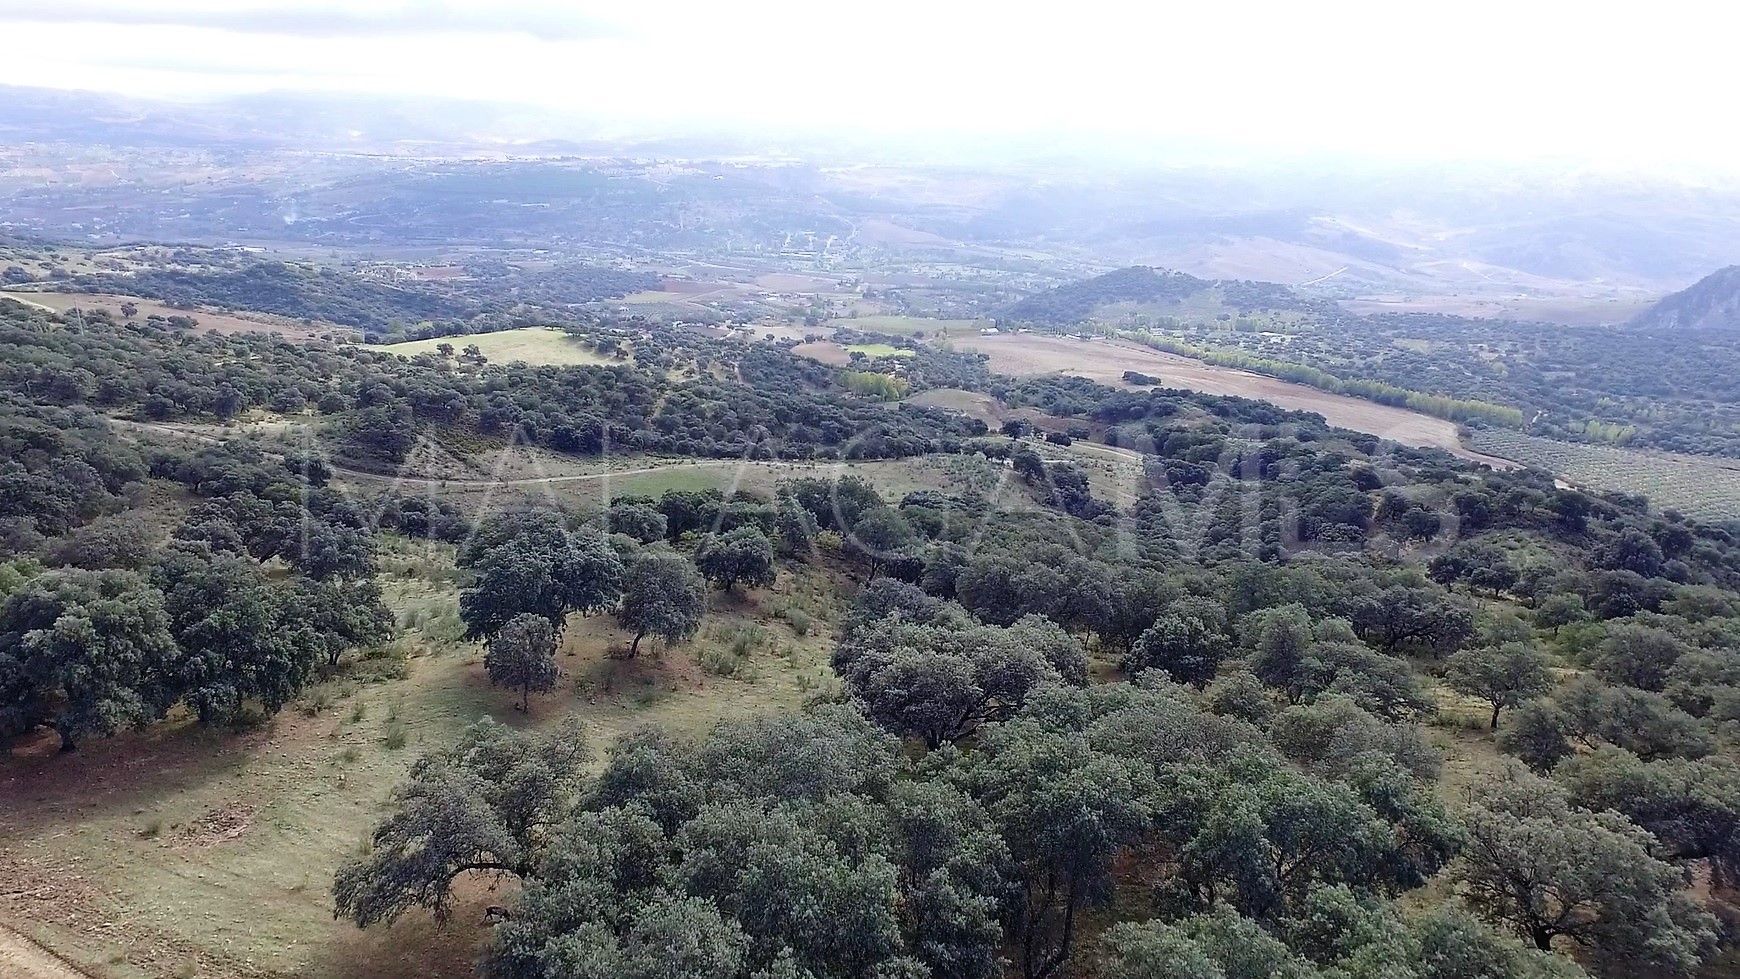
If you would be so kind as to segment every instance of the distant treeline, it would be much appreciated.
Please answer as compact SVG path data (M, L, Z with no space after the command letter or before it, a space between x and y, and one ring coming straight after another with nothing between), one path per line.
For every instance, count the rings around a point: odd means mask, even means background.
M1288 327L1285 337L1175 326L1152 329L1179 341L1306 365L1339 378L1343 384L1366 382L1522 409L1529 433L1569 441L1627 445L1691 453L1740 456L1740 332L1715 330L1653 330L1628 327L1573 329L1557 325L1414 313L1320 316Z
M71 284L74 290L138 295L178 307L209 305L262 312L299 319L321 320L374 332L383 331L396 320L416 321L446 318L467 318L483 311L475 302L430 291L397 287L330 270L277 262L262 262L239 269L208 272L144 270L129 275L103 274L77 276Z
M1481 401L1429 394L1371 380L1348 380L1307 365L1258 357L1240 352L1212 349L1149 335L1138 335L1137 339L1149 346L1216 365L1253 371L1338 394L1359 397L1388 405L1404 407L1437 417L1459 422L1479 421L1514 428L1521 428L1526 420L1518 408Z
M494 262L467 269L468 277L448 284L395 284L333 269L262 260L236 269L204 271L148 269L125 275L106 273L75 276L68 285L75 291L137 295L186 309L201 305L262 312L297 319L322 321L360 329L369 335L409 339L483 332L562 319L566 306L622 295L656 285L656 275L567 263L533 271Z

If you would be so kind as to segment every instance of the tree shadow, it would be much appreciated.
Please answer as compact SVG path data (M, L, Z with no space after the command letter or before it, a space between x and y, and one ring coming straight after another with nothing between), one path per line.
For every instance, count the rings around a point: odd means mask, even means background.
M270 719L256 729L240 732L200 728L191 718L179 717L140 731L124 731L111 738L92 738L71 753L58 752L59 738L49 730L18 741L0 760L0 798L7 799L8 818L0 839L29 838L44 821L89 820L96 813L128 811L239 772L283 733L285 718Z
M458 884L454 912L446 924L439 924L429 915L419 910L411 911L391 926L379 925L364 930L345 923L334 923L339 930L323 947L306 974L337 979L472 979L476 974L476 962L487 943L492 929L483 922L488 905L512 905L512 896L469 881Z

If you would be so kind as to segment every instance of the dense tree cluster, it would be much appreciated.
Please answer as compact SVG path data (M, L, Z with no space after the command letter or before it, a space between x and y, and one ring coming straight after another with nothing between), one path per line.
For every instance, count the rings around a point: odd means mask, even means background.
M623 595L624 564L600 531L588 525L570 529L559 512L536 508L500 512L480 522L459 552L459 565L472 573L472 582L460 595L460 615L466 624L466 638L491 640L518 616L528 614L542 617L559 636L570 613L591 614L614 608Z
M891 409L845 391L833 371L762 345L713 341L669 328L637 344L635 364L610 367L534 367L518 364L457 367L434 355L410 360L364 347L293 343L273 336L190 334L151 324L115 324L96 316L51 323L42 313L13 305L0 311L0 383L41 403L90 406L149 419L229 419L248 409L314 413L335 418L341 447L358 461L400 462L424 430L458 431L580 454L647 451L715 457L772 458L886 458L957 449L961 438L983 430L981 424L942 411L905 405ZM679 361L693 377L673 380L665 366Z
M1218 920L1261 933L1310 916L1334 900L1362 909L1435 873L1458 847L1461 833L1415 777L1372 754L1344 778L1301 773L1253 726L1203 713L1181 689L1157 681L1081 690L1052 684L1017 710L985 723L971 750L915 763L856 711L835 707L783 718L724 724L698 743L648 731L617 743L603 772L589 780L566 732L535 742L485 722L458 747L418 763L368 855L347 866L335 883L338 912L363 924L389 920L417 905L447 914L455 880L472 873L518 877L525 887L510 922L498 928L483 965L490 976L682 975L695 968L720 976L996 976L1008 963L1034 979L1057 974L1077 954L1083 917L1119 894L1114 868L1140 851L1173 853L1145 898L1156 919L1192 929ZM1533 960L1480 925L1459 918L1456 927L1499 959Z
M1451 402L1471 401L1510 409L1505 416L1489 413L1470 417L1560 439L1640 445L1683 452L1735 455L1740 449L1740 392L1734 380L1740 367L1740 340L1733 331L1704 331L1633 327L1594 330L1568 329L1558 325L1421 314L1352 315L1336 309L1307 317L1290 329L1286 344L1276 344L1261 333L1230 331L1214 326L1165 328L1163 336L1181 338L1211 359L1363 396L1387 388Z
M526 266L482 260L465 264L461 276L440 280L417 280L366 274L356 270L252 258L227 250L189 250L181 264L165 268L141 268L122 274L103 272L76 275L61 284L67 289L95 293L118 293L148 297L178 308L205 306L271 313L293 319L319 321L357 328L374 338L392 340L468 334L572 319L571 306L656 286L657 276L567 261Z
M13 553L35 549L47 538L59 537L99 515L115 512L126 505L129 493L140 488L149 474L148 462L138 450L116 438L102 418L81 407L60 408L29 403L19 393L0 394L0 549Z
M1148 922L1115 926L1101 939L1100 975L1108 979L1224 977L1228 979L1340 979L1467 979L1504 976L1508 979L1575 979L1584 973L1568 960L1526 947L1509 936L1489 930L1466 914L1452 909L1436 909L1413 920L1361 901L1344 891L1328 889L1315 893L1306 910L1271 932L1224 910L1178 923Z
M433 865L393 842L400 823L451 826L479 797L438 795L414 777L369 855L339 875L338 911L366 925L420 904L444 913L453 881L472 872L520 877L524 894L484 959L491 976L711 973L732 976L1153 975L1352 977L1578 977L1571 951L1610 975L1645 966L1683 974L1708 957L1717 942L1713 920L1684 886L1686 861L1733 873L1740 816L1715 724L1740 669L1731 652L1740 608L1722 588L1666 578L1666 554L1711 548L1680 577L1716 579L1727 555L1709 528L1648 519L1595 500L1574 508L1526 477L1462 475L1410 457L1403 470L1444 496L1446 513L1470 529L1456 559L1514 568L1503 583L1389 564L1353 548L1241 546L1185 558L1173 523L1122 526L1049 509L1010 514L975 496L919 492L891 504L859 478L790 480L772 498L674 491L655 501L618 501L627 521L705 554L731 534L796 540L780 553L804 560L822 532L897 545L840 550L870 564L871 576L841 626L833 660L849 704L791 717L724 726L695 743L652 732L622 741L597 781L577 781L562 816L539 815L541 830L453 844L460 857ZM1430 673L1500 728L1500 743L1553 775L1506 771L1480 783L1466 807L1445 807L1434 785L1443 762L1416 725L1441 706ZM1635 575L1656 611L1637 611L1573 590L1613 574ZM1361 485L1348 460L1317 466L1318 449L1282 443L1251 465L1301 465ZM1391 901L1436 878L1451 882L1455 902L1421 916ZM689 562L654 542L640 560L701 586ZM1668 542L1652 576L1601 567L1653 554L1635 535ZM1554 652L1586 663L1587 676L1566 685L1549 668ZM903 806L930 799L921 839ZM476 812L463 825L514 825L507 816ZM1093 923L1112 906L1126 923L1106 933ZM1092 683L1095 661L1125 682ZM1482 608L1454 587L1523 613ZM1391 539L1376 521L1367 542Z
M271 313L298 319L320 320L348 326L381 330L394 320L413 321L467 316L480 310L468 300L431 291L376 282L336 270L274 261L247 262L237 268L200 270L142 269L123 275L100 273L78 276L69 284L77 289L95 293L123 293L159 300L170 306L188 307L206 305Z
M1 316L0 468L0 734L54 726L68 745L185 710L212 725L284 706L322 668L390 626L374 578L379 530L456 542L460 617L492 682L513 689L519 710L558 682L557 645L575 617L611 613L630 638L617 658L699 633L713 582L726 609L752 606L783 574L852 592L824 633L839 681L800 713L724 724L689 739L650 729L623 737L597 770L573 725L526 735L486 722L414 764L371 842L335 879L336 911L366 926L418 909L451 914L456 886L477 875L518 881L481 967L500 977L718 976L727 979L895 979L1286 975L1312 979L1574 977L1590 969L1689 973L1712 954L1719 932L1688 880L1701 867L1720 885L1740 870L1740 812L1732 741L1740 715L1740 542L1734 529L1560 487L1536 472L1497 472L1328 427L1318 418L1237 399L1102 386L1076 377L993 378L979 357L936 351L859 366L915 386L960 385L1050 414L996 436L955 416L854 397L835 370L782 348L664 327L574 327L618 366L532 369L443 356L401 360L369 349L11 311ZM327 484L334 469L402 459L426 435L457 445L522 441L582 455L625 450L762 458L973 453L1006 467L1017 506L962 488L886 496L863 477L789 479L768 493L679 490L610 500L592 513L514 507L471 524L453 505L392 495L352 500ZM163 444L149 424L120 430L101 418L224 420L256 408L312 417L324 440L302 449L244 439ZM1426 722L1462 726L1509 754L1463 793L1445 792ZM1084 438L1130 447L1146 458L1132 493L1099 498L1072 444Z
M771 585L775 579L774 546L764 532L755 526L745 525L708 538L702 541L695 554L695 563L701 574L724 590L732 590L739 582L753 588Z
M1086 679L1086 656L1079 642L1041 615L1026 616L1007 628L979 623L957 604L930 597L917 587L884 578L873 582L865 591L834 655L834 667L868 715L892 731L921 738L932 748L967 737L986 721L1006 719L1019 710L1032 690L1046 683L1083 683Z
M11 738L43 725L55 728L66 751L90 735L110 735L124 727L140 727L164 717L173 706L184 703L205 724L231 723L251 704L274 713L297 695L319 664L335 662L343 650L384 639L392 623L376 589L366 581L273 580L246 554L213 549L206 540L176 539L155 556L150 572L69 570L45 572L20 584L0 603L0 737Z
M230 724L254 710L276 712L297 696L318 669L336 667L345 651L386 639L393 623L375 583L375 513L323 485L322 469L314 462L272 455L247 443L153 445L122 440L105 420L84 409L21 405L15 399L0 409L0 438L11 451L0 485L6 532L0 552L14 559L0 584L0 735L8 740L42 726L54 727L68 750L85 738L151 723L181 704L206 724ZM173 485L186 501L168 529L116 510L149 496L152 485ZM283 572L269 571L267 562L282 562Z
M1003 318L1015 322L1072 327L1089 319L1100 307L1127 303L1172 305L1212 292L1231 308L1242 312L1256 310L1307 310L1333 308L1333 304L1316 303L1297 296L1290 289L1277 284L1238 280L1205 280L1180 272L1141 266L1133 266L1055 287L1025 298L1005 309Z
M1559 938L1594 950L1605 959L1689 972L1716 945L1715 920L1682 892L1683 874L1652 854L1656 840L1617 811L1592 811L1573 804L1561 788L1523 772L1512 772L1507 780L1485 787L1467 821L1468 851L1456 871L1474 906L1516 926L1538 949L1549 950Z

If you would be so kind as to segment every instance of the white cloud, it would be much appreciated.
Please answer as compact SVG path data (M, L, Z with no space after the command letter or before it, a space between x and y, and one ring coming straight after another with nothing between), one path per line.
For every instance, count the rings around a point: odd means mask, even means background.
M546 38L593 37L614 33L607 21L591 16L571 4L521 3L510 0L485 4L455 0L371 0L343 3L320 0L290 3L255 0L61 0L51 5L34 0L0 0L0 22L126 26L185 26L254 33L331 37L352 34L425 34L447 32L525 33Z
M1560 159L1609 168L1691 166L1734 174L1740 139L1731 125L1729 50L1740 15L1728 7L1471 0L1462 4L1245 2L1144 5L1088 0L1067 4L891 2L851 6L811 2L553 3L149 4L76 0L56 5L0 0L9 53L0 80L187 98L279 88L475 98L554 107L628 128L728 127L939 138L999 135L1122 142L1128 146L1189 139L1277 154L1332 153L1393 159Z

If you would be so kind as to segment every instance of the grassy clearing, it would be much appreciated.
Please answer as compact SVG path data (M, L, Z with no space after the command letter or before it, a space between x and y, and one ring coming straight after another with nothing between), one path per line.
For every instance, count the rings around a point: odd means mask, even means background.
M830 341L815 341L800 344L792 348L792 353L833 366L847 366L851 364L853 354L860 354L869 358L892 357L910 357L915 355L913 351L884 343L855 344L846 346Z
M845 347L848 354L859 353L871 358L892 357L910 357L915 356L915 352L909 349L901 348L884 343L851 344Z
M740 490L771 496L782 480L809 476L831 478L855 474L874 481L891 501L917 489L957 491L967 484L986 490L996 487L1006 471L1000 464L974 456L940 454L893 460L806 463L777 461L707 460L693 463L645 459L643 472L620 466L613 472L493 482L480 480L454 481L418 487L418 491L450 501L468 511L484 512L530 499L592 510L608 499L629 495L657 496L670 489L691 490L717 489L728 494ZM350 481L346 485L367 486L367 482Z
M400 640L310 689L299 703L245 734L201 731L184 719L89 744L67 758L35 750L0 761L0 795L9 801L0 834L0 877L31 883L27 892L0 897L0 916L100 979L179 975L367 979L470 976L478 944L485 938L480 905L501 902L480 884L470 889L450 926L437 930L423 914L368 932L332 920L328 890L333 870L362 843L390 790L418 754L452 740L468 724L486 714L516 725L547 726L575 713L585 719L599 753L621 733L651 722L690 733L703 731L722 718L791 708L836 689L827 656L849 584L837 570L810 565L783 567L774 587L745 594L712 593L707 625L695 642L647 650L637 662L613 661L606 653L628 639L608 615L573 619L558 656L565 678L554 693L534 699L529 715L512 710L514 694L488 686L478 646L457 641L457 580L450 547L389 540L382 564L384 593L405 632Z
M705 468L696 466L672 466L657 471L616 477L611 480L610 492L613 496L642 495L656 497L670 490L695 491L710 489L729 490L733 487L763 489L770 488L769 483L785 477L784 469L746 463L743 471L732 465Z
M1142 456L1130 450L1115 448L1084 441L1078 441L1066 448L1049 444L1037 447L1044 457L1066 459L1081 467L1088 478L1090 489L1094 496L1122 509L1133 507L1146 488Z
M520 362L533 365L610 365L618 362L597 354L561 330L550 327L527 327L512 330L411 341L382 345L379 349L409 357L427 353L436 353L439 344L451 344L456 351L474 343L491 362Z

